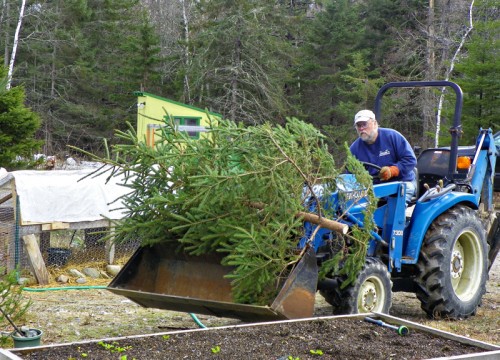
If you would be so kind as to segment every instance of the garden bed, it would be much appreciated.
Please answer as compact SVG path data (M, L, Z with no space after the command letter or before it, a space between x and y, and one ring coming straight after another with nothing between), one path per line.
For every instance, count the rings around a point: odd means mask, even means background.
M177 331L138 336L115 338L11 350L12 357L0 356L0 359L119 359L126 355L125 359L238 359L350 359L428 359L444 357L448 358L465 355L475 359L482 355L482 359L500 357L500 347L452 334L394 317L380 314L370 316L379 318L388 323L407 326L411 332L405 336L398 335L395 330L366 322L363 315L318 317L311 319L240 325L202 329Z

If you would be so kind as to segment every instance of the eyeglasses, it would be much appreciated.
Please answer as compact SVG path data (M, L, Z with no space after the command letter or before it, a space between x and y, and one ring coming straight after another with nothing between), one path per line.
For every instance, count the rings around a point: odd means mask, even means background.
M362 129L367 128L370 121L360 121L355 124L355 128L360 129Z

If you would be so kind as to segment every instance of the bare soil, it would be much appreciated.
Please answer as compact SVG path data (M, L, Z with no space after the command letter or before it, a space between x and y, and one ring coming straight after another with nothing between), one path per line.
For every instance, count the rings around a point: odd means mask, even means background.
M85 290L51 290L25 293L33 302L23 325L43 330L42 345L67 343L96 339L104 339L102 343L55 347L50 350L21 355L27 359L175 359L197 359L209 357L215 359L233 359L237 357L257 359L310 359L314 358L331 359L419 359L448 356L481 351L462 344L416 331L405 337L396 335L394 331L358 320L347 322L322 320L306 323L266 326L183 333L181 331L200 328L189 314L155 309L142 308L129 300L103 289L90 288ZM500 260L497 259L491 270L486 293L476 315L468 319L459 321L445 320L434 321L427 318L414 294L408 293L395 293L391 315L438 329L500 346ZM239 320L200 315L196 319L208 328L241 324ZM331 316L331 307L318 295L314 316ZM182 333L176 334L114 340L106 340L111 338L149 334L162 334L173 331ZM104 280L91 285L106 285L109 280ZM324 355L311 353L320 350Z
M23 355L23 359L79 359L83 357L90 359L118 359L125 354L128 359L238 359L312 359L316 358L331 359L425 359L482 352L486 350L437 337L418 331L412 331L409 335L399 336L391 330L367 323L362 320L344 319L328 319L321 318L312 321L257 325L245 327L219 329L212 331L202 331L138 338L87 344L75 344L71 346L56 347Z

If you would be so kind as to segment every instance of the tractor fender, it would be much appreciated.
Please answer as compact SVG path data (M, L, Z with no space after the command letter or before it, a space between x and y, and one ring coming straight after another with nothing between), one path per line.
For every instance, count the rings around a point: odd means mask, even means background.
M473 194L458 192L450 192L439 197L423 202L417 201L407 228L406 234L408 234L407 241L403 256L408 259L407 263L416 263L418 258L424 237L431 223L439 216L456 205L461 204L476 210L478 207L476 203L476 198Z

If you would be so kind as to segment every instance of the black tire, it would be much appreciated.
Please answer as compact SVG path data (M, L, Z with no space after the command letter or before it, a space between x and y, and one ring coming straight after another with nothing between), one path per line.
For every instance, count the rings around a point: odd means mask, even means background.
M431 318L443 318L460 319L475 315L477 309L486 290L486 284L488 276L488 247L484 228L475 211L465 206L460 205L450 209L435 219L429 228L424 238L418 263L419 274L416 278L416 294L421 303L421 307Z
M343 289L338 286L334 288L322 291L320 293L328 303L332 305L334 314L352 314L376 312L381 313L388 313L392 305L392 282L386 265L376 258L368 257L355 282Z
M487 241L489 246L488 260L489 258L488 272L490 271L500 250L500 212L496 212L496 218L493 222L490 232L487 237Z

